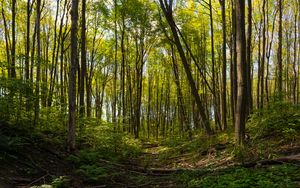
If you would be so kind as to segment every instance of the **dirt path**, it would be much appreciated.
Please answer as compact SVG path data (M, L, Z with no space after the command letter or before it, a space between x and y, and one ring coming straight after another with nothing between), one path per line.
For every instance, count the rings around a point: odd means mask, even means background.
M138 158L133 161L132 162L132 166L136 165L139 169L137 170L144 169L142 174L148 182L143 185L137 186L138 187L164 187L166 188L179 187L176 183L173 175L176 173L176 169L168 168L168 166L162 162L163 161L159 158L162 156L160 156L162 148L161 146L155 144L143 143L143 153Z

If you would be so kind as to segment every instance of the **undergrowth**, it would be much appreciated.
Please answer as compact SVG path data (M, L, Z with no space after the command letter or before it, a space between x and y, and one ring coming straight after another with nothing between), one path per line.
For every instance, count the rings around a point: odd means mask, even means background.
M293 105L286 103L281 103L277 103L271 104L267 107L254 113L251 117L247 125L249 131L253 137L253 140L259 139L274 138L284 139L289 142L294 141L299 138L299 134L300 130L300 105Z
M295 188L299 186L300 176L300 169L298 166L290 165L274 165L274 166L251 168L235 167L219 170L218 171L210 170L185 171L180 173L176 175L176 178L180 184L184 185L184 187L199 187L197 188L206 187L244 187L260 187L267 188L284 187Z

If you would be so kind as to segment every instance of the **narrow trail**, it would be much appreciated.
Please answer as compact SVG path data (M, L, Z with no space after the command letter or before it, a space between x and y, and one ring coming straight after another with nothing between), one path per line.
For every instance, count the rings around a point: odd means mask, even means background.
M143 171L142 174L147 180L149 182L143 185L139 185L136 187L159 187L168 188L179 187L176 183L174 177L172 176L176 173L176 169L170 168L165 164L164 165L162 161L160 158L160 152L161 148L158 144L143 143L142 147L143 151L142 155L141 155L136 159L130 162L132 166L136 166L138 169Z

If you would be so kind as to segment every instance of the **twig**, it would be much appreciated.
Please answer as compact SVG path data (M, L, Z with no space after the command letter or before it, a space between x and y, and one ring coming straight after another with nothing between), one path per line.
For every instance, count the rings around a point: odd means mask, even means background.
M29 186L37 182L38 182L51 174L48 173L44 175L33 181L26 186Z

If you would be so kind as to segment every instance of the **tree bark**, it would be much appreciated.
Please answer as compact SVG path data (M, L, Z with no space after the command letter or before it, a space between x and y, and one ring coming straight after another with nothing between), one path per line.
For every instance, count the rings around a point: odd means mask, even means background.
M262 8L263 14L263 23L262 38L263 36L262 42L262 46L261 63L261 67L260 69L261 73L260 90L260 108L262 109L264 106L264 80L265 68L265 64L266 46L266 26L267 28L266 19L266 0L263 0L263 4Z
M41 41L40 33L40 29L41 11L41 0L37 0L37 10L36 27L37 45L37 64L36 81L36 96L35 103L34 120L34 125L36 126L38 123L39 116L40 92L39 93L40 88L39 84L40 80L40 74L41 56L41 44L40 39Z
M220 0L222 15L222 34L223 38L222 49L222 92L221 99L222 107L221 116L222 124L222 128L224 131L227 127L227 118L226 93L226 86L227 82L226 73L227 64L226 53L226 11L226 4L225 0Z
M75 148L75 138L76 118L76 78L77 60L78 62L77 55L77 41L78 21L78 0L72 0L71 17L71 62L69 76L69 107L68 128L68 151L70 152L74 152Z
M247 110L247 114L250 114L253 108L252 88L251 73L252 55L252 50L251 52L252 44L252 7L252 0L248 0L248 29L247 46L247 83L247 93L248 99Z
M86 12L86 0L82 0L82 4L81 15L82 18L81 23L81 66L80 85L80 98L79 111L80 117L83 117L85 113L85 104L84 100L85 92L85 79L87 79L86 66Z
M237 67L238 75L237 80L238 84L237 103L236 115L235 130L236 143L239 145L243 145L245 134L246 107L247 97L247 89L246 91L247 83L247 75L246 52L246 48L245 25L245 0L235 0L236 6L236 18L237 30L236 34L237 42L236 40L237 46Z
M11 70L10 68L11 72L10 71L11 75L11 78L16 78L16 72L15 68L16 54L15 55L16 47L16 27L15 29L16 21L16 0L12 0L12 45L11 54L12 58L11 65Z
M279 0L278 4L279 8L279 17L278 40L278 52L277 56L278 66L278 89L279 99L282 100L282 68L282 8L283 10L282 1L284 0Z

